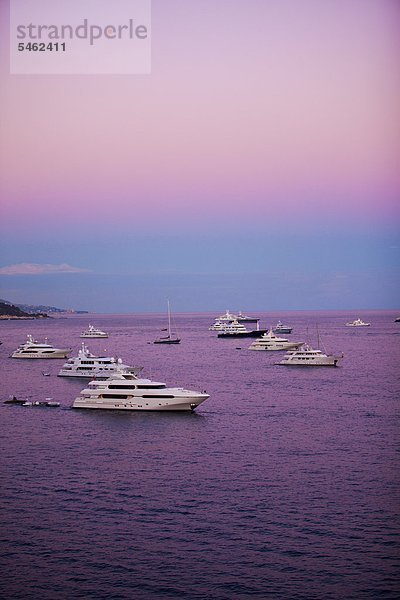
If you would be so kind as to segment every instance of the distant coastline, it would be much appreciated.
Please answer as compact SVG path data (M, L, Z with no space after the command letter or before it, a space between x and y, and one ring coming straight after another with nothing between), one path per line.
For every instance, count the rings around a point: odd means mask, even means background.
M89 311L78 311L71 309L61 309L53 306L17 304L13 304L5 300L0 300L0 320L28 320L48 318L52 318L50 314L55 314L59 315L66 314L87 314Z

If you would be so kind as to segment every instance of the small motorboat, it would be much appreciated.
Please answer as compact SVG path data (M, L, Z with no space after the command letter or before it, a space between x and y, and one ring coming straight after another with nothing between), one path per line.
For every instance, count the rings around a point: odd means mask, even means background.
M55 408L60 406L60 402L56 402L51 398L47 398L43 401L36 401L30 402L31 401L26 401L21 405L23 406L36 407L51 407Z
M6 404L12 404L23 405L23 404L28 401L25 399L19 399L14 395L12 396L11 396L6 400L3 402Z

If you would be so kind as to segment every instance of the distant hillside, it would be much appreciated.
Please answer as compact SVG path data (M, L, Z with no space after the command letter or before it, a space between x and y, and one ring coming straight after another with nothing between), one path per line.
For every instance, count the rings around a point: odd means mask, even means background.
M3 302L5 301L0 301L0 315L2 316L6 315L7 316L26 317L31 316L16 306L8 303Z
M64 309L61 309L56 307L41 305L16 304L17 307L26 312L30 314L37 313L61 313L68 312Z
M22 310L17 306L7 302L0 300L0 318L3 319L10 319L8 318L17 319L47 318L49 316L44 313L29 313Z
M17 304L13 305L9 302L3 299L0 299L0 303L20 309L23 313L28 313L28 315L37 315L51 313L60 313L81 314L85 314L89 311L78 311L71 309L67 309L59 308L52 306L41 305L37 305Z

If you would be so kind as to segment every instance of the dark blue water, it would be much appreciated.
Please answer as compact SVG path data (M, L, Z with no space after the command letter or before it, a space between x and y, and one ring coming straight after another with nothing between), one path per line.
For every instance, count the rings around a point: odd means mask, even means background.
M181 346L159 346L148 343L158 335L165 316L82 316L44 321L0 321L1 401L10 394L40 400L50 396L62 403L59 409L26 408L1 404L1 519L0 594L5 599L115 599L178 598L194 599L271 598L399 598L400 463L399 428L400 323L394 323L394 313L376 312L355 314L336 313L264 315L262 325L275 324L279 317L293 325L292 339L304 339L307 327L314 338L316 322L327 349L346 353L341 368L309 369L279 367L272 364L283 354L246 351L251 341L219 339L207 329L213 320L210 315L177 316ZM110 332L110 339L88 341L90 350L121 356L125 362L144 365L144 375L169 383L205 390L212 396L194 414L79 411L68 408L84 383L55 377L63 361L18 361L7 357L31 333L41 341L46 335L54 345L72 345L75 354L80 344L79 334L90 322ZM344 322L359 316L373 324L369 329L345 329ZM42 377L42 369L51 371L51 377Z

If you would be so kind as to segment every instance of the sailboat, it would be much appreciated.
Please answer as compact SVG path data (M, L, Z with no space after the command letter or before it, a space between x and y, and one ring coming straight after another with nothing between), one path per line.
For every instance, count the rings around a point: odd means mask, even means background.
M167 303L168 307L168 335L157 339L154 342L154 344L179 344L181 340L177 336L176 334L172 334L171 329L171 317L170 304L168 299Z

